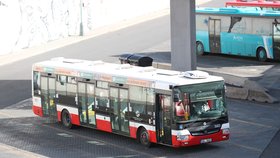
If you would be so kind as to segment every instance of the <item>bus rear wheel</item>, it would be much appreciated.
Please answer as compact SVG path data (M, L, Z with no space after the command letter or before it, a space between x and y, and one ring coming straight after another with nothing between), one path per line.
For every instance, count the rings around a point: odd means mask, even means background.
M72 128L71 118L69 113L68 110L63 110L61 116L62 114L61 118L62 116L62 122L63 126L64 126L70 129Z
M204 55L205 54L204 50L204 47L202 43L200 42L196 42L196 51L197 55Z
M257 53L257 59L262 62L263 62L267 61L267 57L266 50L265 49L261 47L262 48L258 48Z
M149 134L145 128L141 128L139 133L138 136L138 141L143 145L146 147L150 147L151 145L150 139L149 138Z

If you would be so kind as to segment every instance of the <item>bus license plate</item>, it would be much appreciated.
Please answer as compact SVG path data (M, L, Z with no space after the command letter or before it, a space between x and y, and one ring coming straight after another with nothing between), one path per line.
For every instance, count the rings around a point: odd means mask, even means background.
M208 143L212 142L212 139L210 138L206 138L208 139L202 139L200 142L201 144Z

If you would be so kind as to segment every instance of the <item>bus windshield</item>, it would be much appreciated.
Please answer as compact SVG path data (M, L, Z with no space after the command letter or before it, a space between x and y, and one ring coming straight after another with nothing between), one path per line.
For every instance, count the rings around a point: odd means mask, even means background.
M175 113L174 111L175 116L174 119L178 122L193 122L203 120L216 119L222 117L227 116L227 111L224 98L224 83L225 82L222 81L218 82L208 83L192 85L188 85L176 87L175 91L179 92L179 98L178 102L175 102Z

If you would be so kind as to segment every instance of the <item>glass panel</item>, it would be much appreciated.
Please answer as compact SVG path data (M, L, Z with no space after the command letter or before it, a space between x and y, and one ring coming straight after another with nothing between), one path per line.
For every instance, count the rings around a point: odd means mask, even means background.
M220 22L221 21L217 20L215 22L215 35L220 35Z
M87 111L86 100L86 90L85 83L78 83L78 94L79 94L78 98L80 109L80 122L85 123L87 123L87 114L86 109Z
M42 77L41 80L42 85L41 89L43 90L47 90L48 88L47 83L48 85L47 78L46 77Z
M102 88L108 88L108 82L98 81L97 82L97 87Z
M66 83L59 80L57 80L56 85L57 93L62 95L66 95Z
M95 115L94 106L95 101L94 96L94 85L92 84L87 84L87 91L88 101L88 105L87 110L88 108L88 114L89 124L95 125L96 123Z
M76 96L77 86L76 84L67 83L67 95L74 96Z
M176 102L175 108L176 112L176 119L179 121L193 121L206 119L217 118L227 116L227 112L226 107L224 100L224 83L222 82L214 82L212 83L199 84L188 86L182 86L178 88L181 93L180 94L181 98L179 102Z
M108 97L108 93L109 94L107 89L96 88L96 93L97 105L95 106L100 107L109 107Z
M110 103L112 110L113 108L112 124L112 129L117 130L119 130L119 121L118 110L119 112L118 108L119 110L118 105L118 89L116 88L110 88Z
M49 101L50 115L55 116L57 115L57 112L55 103L54 99L55 101L55 80L56 79L52 78L47 79L49 80L49 86L48 84L49 88Z
M209 30L210 36L213 35L214 35L214 27L215 25L214 20L209 20Z
M155 94L154 89L148 89L147 87L147 114L152 116L154 112L155 98Z
M76 83L76 78L74 77L68 77L68 79L67 83L77 84Z
M42 105L43 115L49 115L48 100L48 79L45 77L41 77L41 88L42 96L41 94L42 100Z
M128 91L124 89L120 89L120 107L121 105L120 109L121 125L121 131L128 133L129 131L129 127L128 129L129 124L127 119L125 118L126 114L127 110L128 112L128 106L127 108L128 102Z
M38 72L33 72L33 89L34 95L40 95L40 73Z
M146 110L147 96L147 89L143 87L131 86L130 87L130 104L132 108L132 111L135 112L136 116L140 116L140 114L146 114Z

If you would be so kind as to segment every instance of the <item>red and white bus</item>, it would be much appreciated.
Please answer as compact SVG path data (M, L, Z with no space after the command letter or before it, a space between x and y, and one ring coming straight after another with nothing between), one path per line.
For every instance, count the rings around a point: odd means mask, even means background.
M83 126L108 132L115 133L137 139L143 145L148 146L152 143L162 144L174 147L180 147L227 140L229 139L229 126L228 113L225 100L225 86L223 78L210 75L204 72L196 71L181 72L168 70L158 69L151 67L142 67L125 64L119 64L107 63L100 61L91 61L59 58L49 60L33 64L33 88L32 92L33 102L33 112L39 116L58 120L66 127L70 128L74 125L79 126Z
M234 1L230 1L226 2L226 7L256 7L258 8L268 10L266 9L273 10L280 10L280 1L278 0L232 0Z

